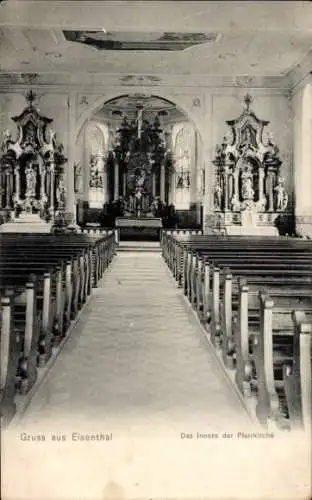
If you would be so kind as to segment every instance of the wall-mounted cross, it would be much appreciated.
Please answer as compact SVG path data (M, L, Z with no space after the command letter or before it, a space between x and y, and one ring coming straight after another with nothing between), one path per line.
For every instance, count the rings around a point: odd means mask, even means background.
M244 96L244 100L246 107L246 111L249 112L250 104L252 103L253 99L250 95L250 94L247 93L245 97Z
M29 106L31 107L36 97L36 94L31 90L26 93L26 100Z

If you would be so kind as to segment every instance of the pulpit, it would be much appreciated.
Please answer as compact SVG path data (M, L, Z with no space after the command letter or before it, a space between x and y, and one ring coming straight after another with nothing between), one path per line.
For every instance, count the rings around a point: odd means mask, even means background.
M259 119L250 109L251 98L248 94L245 98L245 109L239 118L226 122L230 129L229 134L217 148L214 163L216 170L214 192L214 212L217 218L222 218L228 234L258 234L279 235L274 222L280 213L286 211L288 204L288 196L284 184L284 180L280 174L281 161L279 157L279 150L270 137L264 138L264 129L270 122Z
M47 128L53 120L39 114L33 103L35 97L31 90L27 95L28 105L19 116L11 118L16 123L18 131L18 139L14 141L9 130L5 132L0 160L1 202L1 208L10 213L12 222L9 227L1 226L2 231L11 230L22 231L27 223L32 231L47 231L57 216L61 216L65 212L66 191L64 181L64 165L67 160L63 153L63 146L56 141L55 133Z

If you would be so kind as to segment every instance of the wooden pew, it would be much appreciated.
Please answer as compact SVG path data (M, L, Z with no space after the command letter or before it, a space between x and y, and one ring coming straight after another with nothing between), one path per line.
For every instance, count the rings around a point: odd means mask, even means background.
M0 264L1 336L1 399L0 403L1 421L6 424L12 419L16 410L15 399L16 390L23 394L29 391L37 379L38 370L44 365L51 355L52 349L56 347L65 333L70 321L74 317L113 258L114 252L114 240L113 235L91 241L90 237L72 238L52 237L48 235L11 235L0 235L1 254L2 260Z
M292 316L292 311L287 307L284 309L279 306L275 306L274 302L271 297L264 293L260 293L260 329L259 333L252 336L252 347L256 378L257 382L257 403L256 412L258 419L262 424L267 425L272 421L282 426L285 419L281 405L281 401L280 392L284 397L284 382L282 376L283 364L292 364L294 357L293 347L294 337L294 328L291 320ZM296 313L305 312L311 320L312 316L312 307L304 304L301 310ZM285 340L290 337L291 343L286 344ZM284 345L280 340L284 340Z
M273 296L276 305L274 315L274 327L271 337L271 344L276 346L276 337L280 341L283 335L288 342L293 336L291 321L291 310L298 305L303 309L296 314L311 314L311 304L301 300L311 297L312 253L311 242L274 239L270 241L256 238L253 242L231 239L227 241L222 237L219 241L200 238L187 244L168 238L167 246L164 250L164 256L178 283L183 285L185 293L199 314L211 321L212 337L215 347L222 347L222 357L226 366L237 367L236 380L242 392L251 392L251 383L258 388L259 398L257 406L257 414L260 421L266 425L270 419L282 422L286 419L277 394L284 385L281 380L281 362L291 362L297 350L288 344L288 359L285 353L279 358L271 356L274 361L273 375L279 372L279 381L274 379L275 397L273 391L268 392L264 383L269 375L269 371L263 361L268 355L267 343L260 342L262 329L262 314L267 318L264 305L259 303L257 296L260 288ZM284 378L290 377L289 383L293 388L292 378L298 383L298 371L291 379L289 363L285 369ZM248 309L248 288L242 277L247 277L253 303ZM293 401L294 408L299 408L292 395L294 390L289 390L288 400ZM307 360L307 353L303 366L311 366L311 359ZM232 311L239 310L239 317L233 317ZM207 252L207 242L211 247ZM255 372L255 359L258 363ZM281 335L275 336L279 329ZM288 385L285 381L285 393ZM263 290L260 296L265 296ZM255 298L258 303L254 304Z
M15 332L13 326L13 302L11 297L7 297L1 296L1 330L0 345L1 349L0 353L1 357L0 372L0 405L1 427L4 428L11 420L16 412L15 393L16 376L18 368L19 358L21 347L20 337Z
M286 398L290 422L291 429L295 430L302 429L306 431L311 431L311 412L312 404L311 397L312 391L311 378L312 368L311 359L312 337L312 322L308 320L304 312L300 311L293 311L294 333L293 365L285 364L283 372L284 384Z

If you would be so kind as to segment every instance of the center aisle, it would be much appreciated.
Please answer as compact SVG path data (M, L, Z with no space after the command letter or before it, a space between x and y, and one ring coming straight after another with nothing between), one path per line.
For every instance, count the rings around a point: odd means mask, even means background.
M184 500L229 498L238 499L302 498L308 487L304 481L309 475L310 460L301 441L293 438L290 443L262 430L262 436L250 421L237 395L229 384L182 293L176 286L160 253L123 251L117 255L83 312L60 353L29 405L21 421L2 436L3 454L3 498L31 500L137 500L173 498Z
M110 420L115 424L124 420L130 425L141 427L146 419L158 426L177 426L180 431L190 432L192 422L199 432L230 430L233 425L245 430L248 420L240 401L228 384L180 290L176 286L160 253L144 252L124 252L118 254L99 286L51 371L33 399L23 420L26 424L70 415L74 418ZM188 427L181 427L183 423Z

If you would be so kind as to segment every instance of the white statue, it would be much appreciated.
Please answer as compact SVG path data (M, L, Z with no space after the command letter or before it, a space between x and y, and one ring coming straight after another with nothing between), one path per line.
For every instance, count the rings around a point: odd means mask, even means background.
M35 198L36 194L36 186L37 176L32 164L31 160L27 165L26 170L25 168L26 180L26 198Z
M146 174L144 170L142 169L140 172L140 176L137 178L136 183L136 187L140 188L144 188L143 187L145 180Z
M252 187L252 179L249 177L247 177L243 179L242 188L242 198L245 200L253 200L254 196L254 191Z
M64 181L61 177L60 179L56 190L56 197L58 204L58 208L64 208L65 204L65 199L66 191L64 183Z
M279 177L278 184L274 189L276 193L276 210L278 211L282 211L286 210L288 202L288 195L285 189L284 184L284 179L280 178Z
M216 184L214 190L214 204L216 209L219 210L221 209L222 197L222 189L220 185L218 184Z

